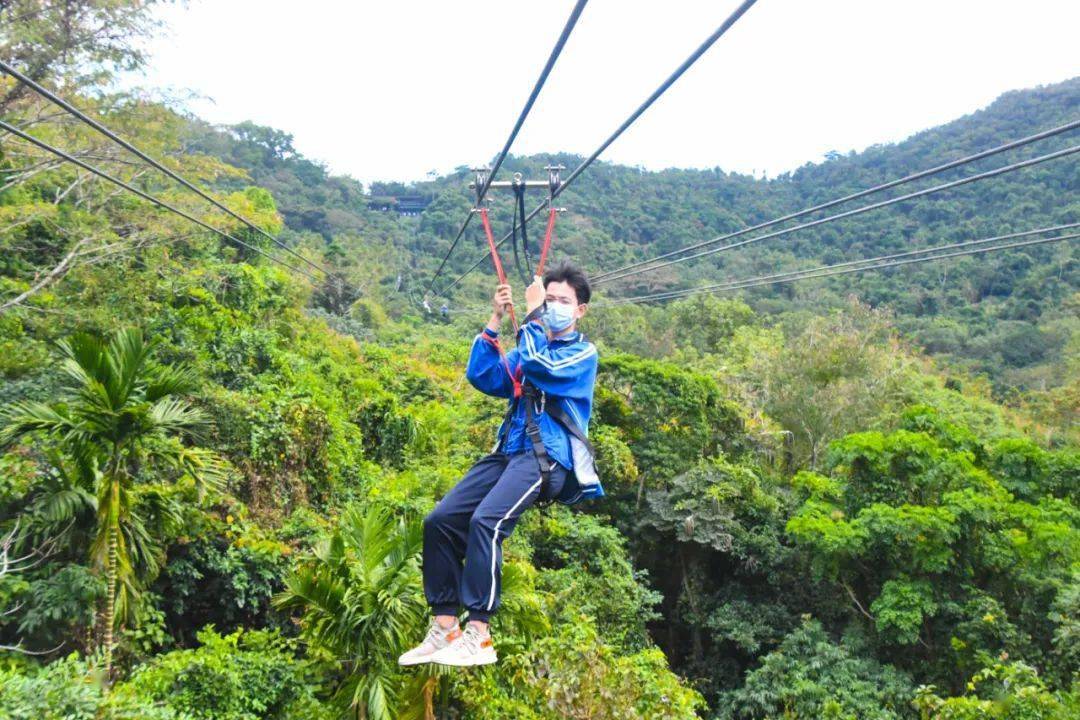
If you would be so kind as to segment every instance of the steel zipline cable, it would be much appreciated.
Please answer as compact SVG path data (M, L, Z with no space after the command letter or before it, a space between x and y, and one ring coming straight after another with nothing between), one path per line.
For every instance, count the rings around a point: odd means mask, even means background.
M508 155L511 147L533 106L580 16L588 0L577 0L552 51L500 153L497 157L483 184L477 191L477 204L483 200L496 174ZM471 221L473 214L470 210L424 292L424 300L430 294L436 281L440 276L452 253L463 236Z
M924 248L871 258L860 259L800 270L795 270L696 287L629 297L615 298L608 301L592 302L591 306L599 308L638 303L681 299L695 295L784 283L876 269L908 263L894 263L890 261L920 255L928 255L946 250L970 247L1016 238L1061 231L1080 227L1078 222L939 246ZM951 255L935 255L917 260L921 262L946 257L975 254L970 252L962 252ZM453 313L477 312L488 306L472 306L449 311ZM1076 238L1080 235L1070 234L1066 236L1050 239L1045 242L1054 242ZM1025 245L1040 244L1044 241L1003 246L993 249L1006 249Z
M1080 119L943 164L817 205L705 241L667 252L649 259L634 262L612 270L596 274L591 279L593 283L598 284L634 274L627 271L653 264L681 254L730 240L823 210L959 167L1014 149L1021 147L1080 128ZM649 268L639 272L647 272Z
M656 302L683 298L698 294L720 292L854 273L950 258L1075 239L1080 233L1073 233L1052 237L1008 243L991 247L977 247L1012 239L1079 228L1078 222L1020 232L926 248L805 269L772 274L679 290L616 299L600 304L607 307L642 302Z
M660 97L723 35L755 4L756 0L745 0L624 122L587 158L574 169L550 195L552 200L559 195L578 177ZM492 253L488 250L454 280L434 294L435 297L444 297L468 275L482 264ZM533 218L548 204L546 200L530 212L525 218L526 223ZM495 245L496 249L502 246L512 236L508 232Z
M0 119L0 129L18 137L128 191L164 209L174 213L238 245L249 249L280 265L305 276L314 281L318 282L320 278L300 267L286 263L261 249L201 220L190 214L144 191L139 189L92 165L23 131Z
M48 100L66 111L161 172L251 229L264 236L281 248L314 269L330 277L332 272L302 255L270 233L237 213L179 174L163 165L158 161L118 135L98 121L21 72L5 61L0 60L0 69Z
M974 182L1043 163L1080 152L1080 145L1074 145L1064 149L963 178L909 193L893 198L772 232L674 259L644 268L640 268L617 275L609 275L595 284L600 284L636 275L765 240L786 235L793 232L861 214L870 211L962 186Z

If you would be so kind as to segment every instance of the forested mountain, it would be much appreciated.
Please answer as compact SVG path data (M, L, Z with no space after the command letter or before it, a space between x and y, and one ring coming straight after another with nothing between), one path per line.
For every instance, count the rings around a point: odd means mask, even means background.
M1070 158L602 288L585 324L602 354L591 429L608 497L586 505L527 513L506 546L503 605L493 626L501 662L491 668L400 670L395 658L425 631L418 548L420 521L474 459L489 449L503 406L469 387L462 369L494 282L486 265L455 289L448 317L424 313L418 302L470 203L465 170L424 184L363 187L296 153L288 133L247 124L221 129L108 85L111 71L141 63L139 37L152 31L146 3L84 0L67 4L0 2L0 53L302 254L335 274L314 280L263 259L253 248L289 258L265 237L208 205L6 77L0 79L1 119L221 229L250 248L208 232L6 133L0 144L0 717L60 719L600 718L914 720L1070 720L1080 715L1080 299L1074 246L1067 244L653 305L602 306L607 298L1078 221L1078 163ZM1080 81L1006 94L987 109L896 144L838 157L768 181L714 171L649 171L598 163L565 193L555 252L597 271L670 250L1076 119ZM941 181L1069 146L1076 132L943 176ZM475 259L483 244L475 227L449 262L441 287ZM419 217L379 210L387 196L410 194L433 200ZM552 159L573 167L579 157L510 158L505 171L535 175ZM494 202L497 226L509 228L509 202Z
M596 271L608 270L756 224L957 159L1075 120L1080 114L1079 78L1053 86L1007 93L984 110L895 144L830 158L767 181L715 170L650 172L599 162L561 197L569 212L560 220L558 250ZM1078 328L1070 300L1080 284L1073 242L842 277L742 290L751 307L770 315L842 307L850 293L873 305L890 307L904 336L953 368L989 377L1002 398L1018 390L1045 390L1066 382L1066 367L1060 362ZM747 246L606 284L601 297L620 297L805 268L1075 222L1080 214L1080 172L1074 155L1051 162ZM317 233L330 243L330 253L343 252L335 237L365 234L335 261L346 270L359 264L368 280L372 239L386 249L383 287L398 287L398 273L415 288L425 288L470 202L467 171L407 189L438 198L420 219L383 217L368 211L360 185L333 175L293 151L290 137L272 129L243 125L222 132L208 129L196 146L250 172L252 178L279 198L287 224L295 231ZM808 217L818 218L1066 148L1080 136L1074 131ZM581 157L558 154L508 160L505 170L543 178L542 166L553 161L575 168ZM444 284L470 265L485 247L478 227L451 257ZM451 306L476 305L490 283L487 263L451 295ZM509 229L510 205L496 200L496 227Z

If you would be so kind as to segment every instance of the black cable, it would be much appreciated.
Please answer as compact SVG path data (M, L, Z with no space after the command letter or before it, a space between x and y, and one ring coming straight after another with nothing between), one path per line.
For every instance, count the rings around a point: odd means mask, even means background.
M514 217L511 234L515 265L522 282L526 285L532 283L532 269L527 237L527 223L524 198L527 185L523 182L512 187L515 197ZM524 259L524 268L518 251L517 234L520 227L521 235L521 255Z
M617 275L609 275L601 281L593 281L600 284L652 271L672 265L725 251L764 240L781 236L800 230L846 218L898 203L950 189L1066 156L1080 151L1080 144L1065 149L974 175L909 193L904 195L814 220L787 228L674 259L644 268L640 268Z
M318 283L319 278L299 267L288 264L257 247L249 244L143 191L91 165L72 155L28 134L0 119L0 129L19 137L84 169L162 208L170 211L237 244L262 255L272 261L301 274Z
M923 257L900 260L867 266L820 273L811 275L806 274L736 286L733 290L773 284L783 284L800 280L827 277L871 270L877 270L904 265L921 263L963 256L967 256L1023 247L1053 243L1080 238L1080 232L1068 235L1017 242L986 248L979 248Z
M177 173L171 170L110 130L102 124L2 60L0 60L0 69L55 104L67 111L105 136L128 150L153 167L181 184L249 228L261 234L286 251L313 268L327 275L332 272L305 257L265 230L235 212Z
M529 97L483 185L477 189L477 206L483 200L494 178L507 156L513 143L563 49L588 0L578 0L575 5L550 55ZM473 214L470 210L464 221L428 285L425 296L431 293L435 282L442 272L450 256L456 247L471 221Z
M933 175L1076 129L1080 126L1080 119L1066 124L940 165L839 198L721 236L668 252L646 260L637 261L612 270L594 275L591 279L594 283L602 283L609 276L666 259L670 257L728 240L759 230L857 199L881 192L888 189Z
M937 254L943 251L964 248L1028 236L1078 228L1080 223L1077 222L944 245L849 261L800 270L796 270L698 287L625 298L618 298L602 305L619 305L639 302L677 299L707 292L717 292L790 282L802 279L811 279L932 260L989 251L985 249L943 254ZM990 249L1002 249L1052 242L1080 237L1079 233L1055 238L1009 244ZM927 255L931 256L910 260L903 260L918 255Z
M552 201L586 169L667 90L754 4L757 0L746 0L640 105L588 158L586 158L551 194ZM436 293L436 297L443 296L459 284L465 277L482 264L490 253L490 249L451 283ZM531 220L548 204L546 202L539 205L526 216L526 221ZM501 247L510 236L506 235L496 244L496 248Z
M527 231L527 224L525 209L525 192L528 186L523 185L518 201L518 210L521 221L521 227L522 247L526 270L525 277L526 286L532 282L533 274L533 269L531 253L528 242Z
M515 267L518 273L519 277L524 278L520 258L517 238L518 232L518 228L517 191L517 187L514 188L515 198L512 216L511 239L511 245L513 252Z

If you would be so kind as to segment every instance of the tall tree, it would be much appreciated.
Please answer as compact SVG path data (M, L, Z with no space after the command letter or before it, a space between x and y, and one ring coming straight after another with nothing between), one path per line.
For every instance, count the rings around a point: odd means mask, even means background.
M142 66L147 56L139 44L158 24L151 15L151 10L160 0L0 0L0 57L15 65L37 82L79 79L83 88L89 82L100 82L107 79L113 70L133 70ZM18 83L0 84L0 114L6 114L10 104L27 94L28 89Z
M138 567L151 571L156 567L154 527L176 512L154 489L160 486L155 469L167 468L194 481L201 490L220 485L224 467L213 453L181 443L183 438L196 438L207 423L207 415L179 396L194 390L196 377L187 369L157 365L151 362L152 343L146 341L140 329L120 330L107 340L83 333L57 343L64 357L59 367L66 377L68 391L54 403L16 402L0 410L0 448L30 434L46 435L90 471L96 499L96 526L89 553L94 566L106 574L107 592L102 631L107 673L111 672L116 618L126 616L137 587Z

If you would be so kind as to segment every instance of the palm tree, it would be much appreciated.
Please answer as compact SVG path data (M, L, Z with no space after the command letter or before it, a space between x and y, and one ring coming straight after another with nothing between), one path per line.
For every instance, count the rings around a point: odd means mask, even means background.
M105 340L82 332L58 343L62 356L60 368L66 377L66 393L54 403L17 402L0 409L0 449L29 434L41 434L54 440L75 469L59 471L58 491L37 499L47 520L55 522L73 521L90 493L96 515L89 552L93 566L105 573L107 588L103 627L106 674L111 674L114 631L118 617L128 617L137 588L136 577L155 574L161 553L157 541L161 531L179 521L178 509L151 469L164 469L194 481L201 495L207 487L218 487L223 477L223 464L212 452L182 444L184 438L197 438L209 421L203 412L177 396L194 391L197 377L189 370L154 364L150 358L154 343L146 342L140 329L124 329Z
M277 609L302 612L303 636L314 646L344 664L347 675L337 690L336 700L363 720L390 720L400 711L415 713L417 707L401 708L405 677L397 667L397 658L425 622L426 606L419 590L419 555L422 544L422 524L396 519L386 510L373 505L365 514L354 507L345 511L333 533L316 547L313 556L302 561L286 582L286 590L273 598ZM421 701L430 707L432 684L427 682Z

